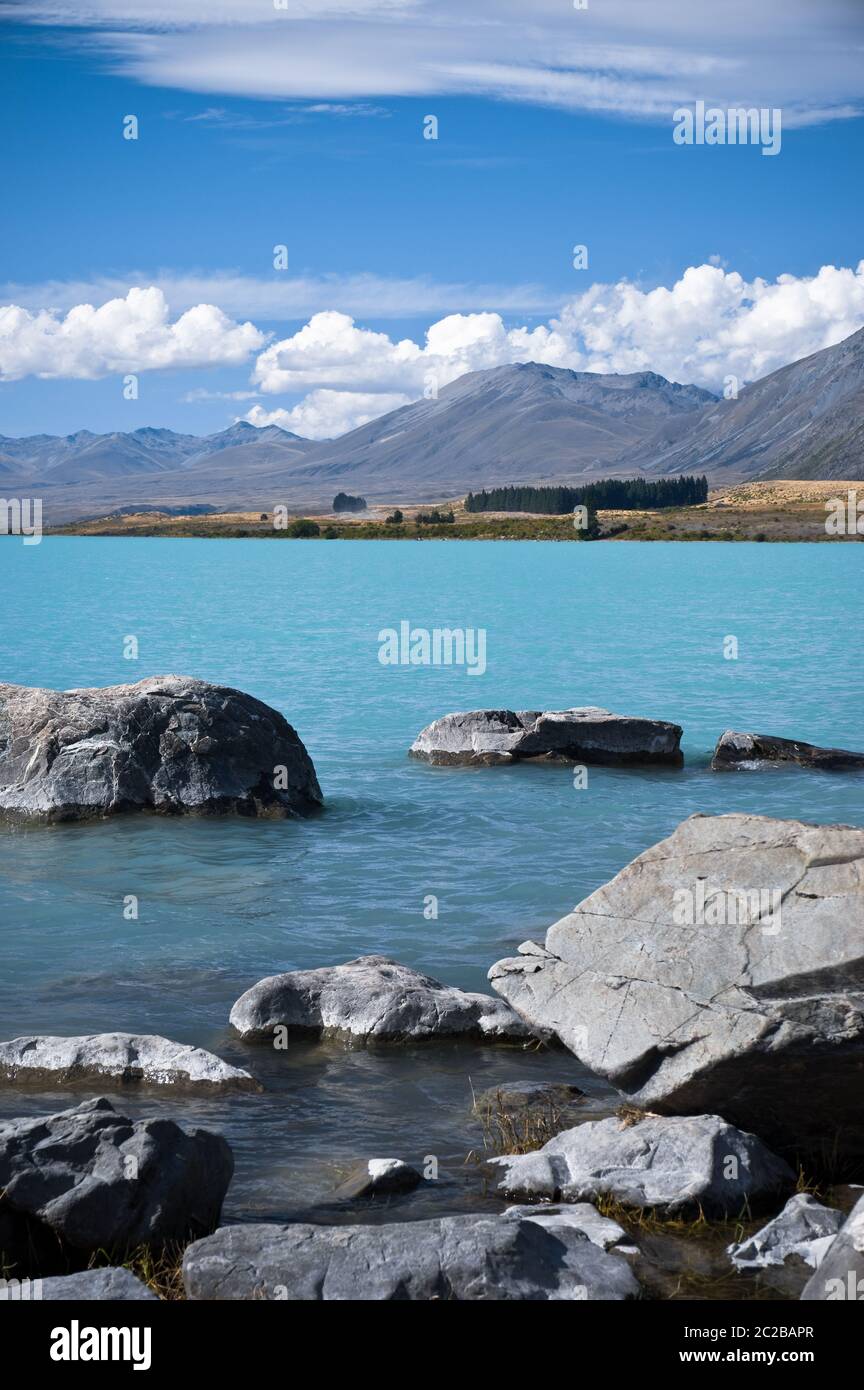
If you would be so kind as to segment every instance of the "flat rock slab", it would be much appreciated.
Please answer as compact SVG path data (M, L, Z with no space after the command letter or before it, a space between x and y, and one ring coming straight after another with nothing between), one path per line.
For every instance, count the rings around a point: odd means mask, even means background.
M160 1301L155 1293L125 1267L108 1267L88 1270L65 1276L53 1277L41 1280L41 1301Z
M313 812L323 800L311 759L297 734L280 713L243 692L187 677L170 675L148 678L135 684L60 692L0 683L0 817L38 822L81 820L134 811L198 814L238 813L249 816L287 817Z
M746 1207L788 1191L794 1183L795 1172L754 1136L731 1127L717 1116L664 1117L648 1116L632 1124L616 1118L583 1123L556 1136L539 1150L523 1155L510 1155L486 1160L499 1176L496 1190L510 1197L579 1202L610 1197L628 1206L672 1212L701 1209L710 1214L737 1215Z
M821 1263L806 1285L801 1295L803 1301L864 1301L864 1197L862 1197L851 1212L823 1258Z
M814 1268L818 1267L844 1222L844 1215L839 1210L825 1206L809 1194L799 1193L791 1197L781 1212L764 1227L746 1240L729 1246L729 1254L733 1264L743 1270L780 1266L790 1257L797 1257Z
M462 1038L487 1041L527 1039L533 1035L525 1023L502 1001L491 996L463 992L383 956L365 956L341 965L311 970L290 972L264 979L242 995L231 1010L230 1023L245 1040L271 1040L278 1028L288 1033L345 1036L386 1041Z
M112 1083L122 1087L135 1083L186 1090L221 1091L241 1090L262 1091L260 1083L245 1070L232 1066L206 1050L177 1043L156 1035L137 1035L125 1033L108 1033L75 1037L27 1036L0 1043L0 1082L24 1086L47 1086L61 1084L93 1084L102 1087Z
M233 1169L233 1154L224 1138L202 1129L185 1131L169 1119L132 1120L118 1113L107 1099L100 1098L48 1117L17 1119L0 1123L0 1253L16 1275L46 1275L83 1264L97 1251L118 1252L142 1245L154 1247L204 1233L216 1226Z
M351 1171L334 1191L334 1198L341 1200L353 1200L362 1198L400 1194L413 1190L423 1181L423 1175L415 1168L402 1160L391 1158L367 1159L356 1164Z
M553 1231L560 1229L562 1222L569 1224L583 1232L592 1243L604 1250L614 1250L619 1254L635 1255L639 1253L627 1231L616 1221L600 1215L596 1208L590 1202L577 1202L569 1205L517 1205L506 1208L505 1215L531 1220Z
M525 760L539 760L612 765L657 763L678 766L684 761L679 747L682 730L679 725L663 721L617 715L596 706L551 712L484 710L446 715L423 729L409 750L412 756L437 765L493 765Z
M645 852L548 930L545 945L524 943L517 957L498 962L489 973L494 988L540 1033L555 1035L590 1069L611 1082L640 1108L667 1114L719 1113L735 1124L817 1163L833 1153L864 1154L864 830L736 814L688 818L668 838Z
M548 1216L541 1222L517 1216L465 1215L426 1221L373 1225L242 1225L226 1227L186 1249L183 1268L187 1296L193 1300L359 1301L618 1301L639 1296L639 1286L623 1256L603 1252L575 1224Z
M718 739L711 765L713 771L739 768L754 769L765 763L791 763L796 765L829 771L848 769L864 770L864 754L841 749L821 747L804 742L765 735L727 730Z

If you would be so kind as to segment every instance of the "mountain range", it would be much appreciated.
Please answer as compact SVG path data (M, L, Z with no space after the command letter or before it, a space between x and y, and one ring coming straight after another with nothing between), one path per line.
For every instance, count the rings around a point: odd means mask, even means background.
M42 495L46 518L59 521L137 507L244 509L286 504L293 509L328 510L335 491L361 492L370 501L393 503L427 502L506 483L586 481L603 477L705 472L714 485L758 478L855 479L860 475L864 425L864 328L842 342L782 368L743 389L736 399L721 399L698 387L673 383L650 371L620 375L579 372L529 362L468 373L445 387L436 398L411 403L333 440L310 441L273 425L261 429L242 421L206 438L153 427L102 435L84 430L65 436L0 437L0 485L6 494Z

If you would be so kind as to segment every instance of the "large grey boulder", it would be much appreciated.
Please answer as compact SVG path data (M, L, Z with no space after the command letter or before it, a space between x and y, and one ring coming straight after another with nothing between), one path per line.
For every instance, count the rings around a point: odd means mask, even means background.
M285 1029L288 1034L345 1035L355 1038L393 1041L456 1037L488 1041L530 1038L530 1030L507 1005L492 996L463 992L383 956L370 955L336 966L287 973L266 978L244 993L231 1009L230 1023L244 1039L270 1040L277 1029Z
M818 1267L844 1222L843 1213L819 1202L809 1193L796 1193L786 1204L781 1212L765 1226L742 1242L730 1245L728 1251L732 1262L738 1269L749 1270L781 1265L790 1257L797 1257L814 1268Z
M512 1198L581 1202L610 1197L628 1206L674 1212L699 1208L712 1214L737 1215L747 1206L788 1190L794 1184L795 1172L754 1136L733 1128L717 1116L667 1117L648 1115L632 1124L615 1117L581 1124L554 1137L538 1151L487 1160L498 1176L497 1191Z
M42 1301L159 1301L155 1293L125 1267L106 1267L87 1270L65 1276L51 1277L40 1281Z
M858 1201L801 1294L802 1301L864 1301L864 1196Z
M680 750L681 726L664 721L622 716L595 706L553 712L482 710L445 715L423 729L409 750L411 755L437 765L492 765L524 760L540 760L612 765L656 763L680 765L683 760Z
M738 1126L817 1160L835 1151L864 1154L864 830L735 814L687 819L667 839L650 848L548 930L545 946L525 942L518 957L500 961L489 971L493 986L536 1030L557 1036L588 1068L607 1079L641 1107L668 1114L719 1113Z
M228 1226L186 1248L183 1265L185 1289L190 1300L363 1301L617 1301L638 1297L640 1287L622 1256L604 1252L568 1219L536 1221L517 1215L466 1215L397 1224L325 1226L316 1224Z
M47 1274L83 1263L96 1251L118 1252L142 1245L153 1247L207 1232L215 1227L233 1170L232 1152L223 1137L200 1129L186 1131L167 1118L134 1121L118 1113L106 1098L100 1098L48 1117L16 1119L0 1123L0 1254L15 1274Z
M826 748L799 741L758 734L727 730L718 739L711 764L713 771L737 768L753 769L765 763L793 763L801 766L825 770L864 769L864 754L836 748Z
M283 817L309 813L323 802L312 762L296 732L278 712L243 692L187 677L170 675L149 678L136 684L59 692L0 683L0 817L42 822L84 819L131 811L208 814L233 812L251 816Z
M206 1050L177 1043L156 1035L139 1035L124 1033L101 1034L66 1037L43 1035L24 1036L0 1044L0 1082L18 1085L95 1084L101 1087L112 1083L122 1087L135 1083L189 1090L219 1091L236 1090L262 1090L261 1084L246 1071L233 1066Z

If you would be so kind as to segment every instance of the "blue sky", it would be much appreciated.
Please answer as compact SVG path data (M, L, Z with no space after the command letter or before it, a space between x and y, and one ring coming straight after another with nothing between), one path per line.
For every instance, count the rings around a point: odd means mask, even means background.
M793 15L778 54L761 34L718 47L707 3L702 27L683 24L670 5L643 6L639 29L627 28L628 0L617 0L621 28L575 29L588 15L565 16L586 47L542 66L542 43L560 53L563 16L540 3L529 38L537 49L521 67L517 12L492 4L496 40L471 32L429 72L429 33L416 29L425 6L368 1L363 28L334 2L328 19L298 3L287 20L311 50L267 73L279 26L239 24L231 0L146 7L95 0L66 10L78 25L58 25L51 6L23 4L4 26L2 92L4 184L13 194L0 230L0 305L17 305L0 392L0 434L121 429L152 423L203 434L247 414L318 434L334 432L420 394L428 370L443 384L460 371L531 355L587 370L628 370L644 366L715 387L727 370L747 379L843 336L864 322L861 228L862 124L856 78L837 58L862 55L864 12L842 4ZM678 147L672 140L672 108L699 98L783 108L781 154L765 158L758 147ZM33 316L50 311L58 324L77 304L103 305L137 286L162 292L165 323L109 313L80 341L73 321L58 355ZM212 305L215 318L170 336L170 326L198 302ZM123 376L135 368L139 399L123 399ZM273 246L288 245L288 271L273 270ZM588 269L572 268L572 247L588 245ZM434 353L424 346L428 328L446 319ZM123 117L138 118L139 139L123 140ZM424 116L438 119L438 140L423 139ZM420 346L420 358L397 348L406 338ZM316 313L332 316L296 339ZM255 325L243 340L224 325ZM173 365L160 366L160 333ZM692 267L689 289L672 289Z

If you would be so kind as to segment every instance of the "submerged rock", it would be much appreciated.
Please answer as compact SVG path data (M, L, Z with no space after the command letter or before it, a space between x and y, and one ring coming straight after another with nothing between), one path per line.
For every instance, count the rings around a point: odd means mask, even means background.
M835 748L825 748L800 741L780 738L772 736L727 730L718 739L711 764L712 770L723 770L736 767L752 768L766 762L779 763L790 763L823 770L864 769L864 754Z
M534 1080L501 1083L478 1094L475 1098L473 1108L474 1112L481 1115L500 1110L522 1113L536 1111L544 1113L564 1114L577 1111L584 1101L585 1093L577 1086L568 1082L539 1082Z
M159 1301L156 1295L126 1267L107 1267L88 1270L65 1276L53 1277L41 1280L41 1300L47 1301Z
M18 1085L39 1085L95 1083L101 1087L111 1082L121 1086L137 1083L186 1089L221 1090L262 1090L261 1085L246 1071L231 1065L206 1050L177 1043L156 1035L137 1035L125 1033L107 1033L74 1037L26 1036L0 1043L0 1081Z
M864 1063L864 830L736 814L687 819L665 840L647 850L548 931L545 946L526 942L518 957L498 962L489 973L493 986L538 1032L555 1035L590 1069L609 1080L639 1106L666 1114L716 1113L774 1144L803 1152L817 1161L835 1151L864 1154L864 1107L860 1101Z
M658 763L680 765L683 760L679 747L682 730L676 723L617 715L596 706L552 712L481 710L444 716L423 729L409 750L411 755L437 765L491 765L524 760L546 760L608 765Z
M756 1269L781 1265L790 1257L796 1256L814 1268L818 1267L843 1224L844 1217L842 1212L824 1205L807 1193L799 1193L790 1198L783 1210L763 1228L743 1242L729 1246L729 1254L733 1264L741 1270Z
M864 1301L864 1196L857 1203L822 1259L821 1263L806 1285L800 1297L806 1301Z
M488 1041L530 1038L530 1030L505 1003L495 997L458 990L383 956L368 955L337 966L281 974L264 979L243 994L231 1010L230 1023L246 1039L269 1040L278 1027L301 1034L338 1035L389 1041L458 1037Z
M312 761L297 734L280 713L243 692L187 677L169 675L149 678L136 684L59 692L0 683L0 816L41 822L77 820L133 811L208 814L233 812L250 816L282 817L310 813L323 801Z
M357 1164L335 1190L334 1198L351 1200L379 1195L392 1195L414 1190L423 1180L422 1174L410 1164L398 1159L379 1159L366 1160Z
M368 1225L242 1225L225 1227L186 1249L183 1268L187 1296L193 1300L385 1301L535 1301L620 1300L638 1297L640 1288L625 1259L599 1249L576 1225L547 1213L543 1221L509 1216L465 1215L414 1222Z
M117 1112L106 1098L100 1098L51 1116L0 1121L0 1253L16 1274L46 1274L83 1263L97 1251L119 1252L139 1245L154 1247L211 1231L219 1219L222 1202L233 1172L233 1156L223 1137L200 1129L185 1131L168 1119L131 1120Z
M628 1206L673 1212L700 1209L713 1214L737 1215L745 1206L789 1190L796 1178L791 1168L753 1135L735 1129L717 1116L667 1117L648 1115L632 1124L615 1117L583 1123L556 1136L539 1150L523 1155L510 1155L486 1160L501 1175L496 1189L509 1197L579 1202L610 1197Z

